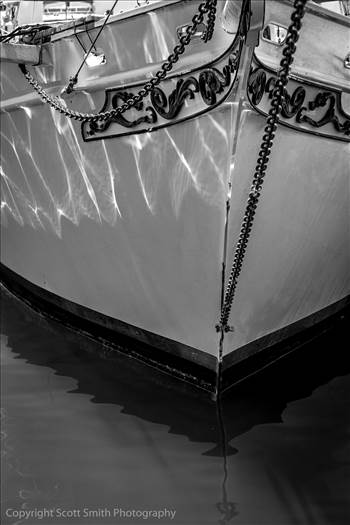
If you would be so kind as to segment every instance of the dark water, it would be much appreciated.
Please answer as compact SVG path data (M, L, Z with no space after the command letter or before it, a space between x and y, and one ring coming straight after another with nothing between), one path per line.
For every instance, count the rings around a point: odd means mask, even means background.
M125 357L110 359L107 351L104 359L96 357L95 352L103 350L101 345L41 317L7 293L3 293L1 329L2 379L2 524L124 524L135 523L193 525L217 524L248 525L343 525L350 523L349 432L350 369L346 354L346 321L305 347L258 376L234 388L221 407L223 426L216 406L184 386L176 388L177 382Z

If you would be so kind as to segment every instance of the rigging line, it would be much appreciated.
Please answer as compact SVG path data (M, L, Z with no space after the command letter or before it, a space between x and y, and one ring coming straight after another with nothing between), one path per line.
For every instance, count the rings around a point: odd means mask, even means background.
M75 76L77 77L79 74L88 56L95 45L96 42L104 28L108 21L116 6L119 0L115 0L115 1L112 8L105 19L103 24L100 29L95 38L92 42L90 47L84 58L84 59L77 72Z
M76 24L74 21L74 35L82 48L84 52L85 55L86 53L86 49L82 42L78 36L78 33L76 31Z
M97 53L97 49L95 44L92 39L90 35L89 28L88 30L86 19L85 21L85 25L86 33L89 39L91 44L92 44L95 51L95 53Z
M102 32L108 21L116 6L119 0L115 0L113 7L109 10L108 14L105 19L103 24L97 34L95 38L91 43L90 47L88 51L85 55L83 60L75 75L71 77L67 86L64 91L69 94L73 91L74 86L77 82L79 74L86 61L87 58L94 47L97 40Z
M207 0L200 4L196 13L192 19L192 25L187 26L185 33L179 39L179 43L174 47L173 51L155 74L149 81L145 83L142 89L121 105L109 111L96 114L83 113L69 109L65 105L61 103L58 97L52 97L28 71L25 64L19 64L19 67L28 82L39 95L44 102L49 104L54 109L65 115L66 117L84 122L89 122L94 123L108 121L123 113L137 104L150 94L167 76L172 69L174 64L177 63L180 57L185 51L198 27L201 24L206 13L214 8L217 0ZM74 81L63 92L70 93L73 89Z

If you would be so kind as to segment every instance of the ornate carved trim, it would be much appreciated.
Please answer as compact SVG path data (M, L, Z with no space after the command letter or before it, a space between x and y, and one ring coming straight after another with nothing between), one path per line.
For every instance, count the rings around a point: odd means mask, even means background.
M232 89L237 75L242 45L242 39L236 39L229 52L208 67L200 68L196 71L192 71L191 75L185 74L179 77L166 79L159 87L154 89L148 97L133 108L120 116L102 122L82 123L82 133L84 141L99 140L119 136L147 132L177 123L200 115L221 104L226 98ZM138 91L139 85L120 88L107 89L105 93L105 100L102 112L111 110L129 98Z
M342 109L341 99L342 91L311 83L292 77L284 91L284 98L281 111L280 123L297 130L342 141L350 141L350 116ZM273 90L278 74L254 59L247 86L248 97L253 107L261 114L267 115Z

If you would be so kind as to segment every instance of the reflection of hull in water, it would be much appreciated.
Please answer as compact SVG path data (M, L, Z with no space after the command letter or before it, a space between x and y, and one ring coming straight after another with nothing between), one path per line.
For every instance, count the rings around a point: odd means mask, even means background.
M25 288L57 309L62 307L86 322L95 324L146 344L137 348L137 356L194 382L198 377L201 387L215 391L219 338L216 327L220 313L223 268L227 279L262 136L268 104L268 81L280 63L280 46L261 40L250 76L254 37L245 42L236 36L241 2L232 11L234 34L219 6L213 39L205 45L197 35L160 89L134 110L115 120L96 126L74 122L42 105L25 81L16 63L8 61L3 67L2 162L2 253L3 277L8 283L17 277L17 290ZM278 344L342 309L349 293L348 160L349 121L343 103L348 71L330 60L347 40L348 22L317 7L308 8L292 72L290 95L297 92L284 106L267 174L230 317L234 330L225 334L223 346L224 385L249 373L288 350ZM151 72L157 71L176 43L176 31L190 22L197 3L174 2L110 20L97 45L108 59L105 65L83 69L74 93L66 98L67 106L85 112L96 112L120 105L129 95L137 92ZM54 32L41 57L56 66L27 67L55 95L81 63L82 51L72 30ZM291 9L288 3L266 3L265 19L289 22ZM314 42L314 34L322 30L325 42ZM86 28L81 28L80 39L88 47ZM337 43L331 36L337 30Z
M187 523L204 523L217 501L213 522L223 514L239 512L242 522L248 486L250 501L263 490L262 501L266 501L266 521L270 522L272 500L266 497L267 492L276 497L280 508L280 487L290 486L285 506L286 520L290 515L290 500L297 501L306 476L315 480L324 479L326 470L332 474L346 442L346 382L338 376L350 373L345 345L347 325L346 320L302 351L297 352L235 388L220 403L213 403L197 389L143 366L132 359L126 359L88 338L83 338L59 324L46 320L5 292L2 296L2 350L5 396L4 411L1 415L2 429L6 437L3 444L5 475L9 465L12 478L7 487L13 487L13 459L19 448L6 446L17 441L14 437L22 436L25 427L26 442L32 443L34 439L38 446L30 447L31 465L37 453L41 458L47 444L52 450L52 435L55 435L55 451L64 443L65 453L52 455L45 463L46 472L60 481L60 487L76 485L67 469L69 458L75 458L74 442L79 446L84 465L79 471L78 486L83 472L94 472L95 487L84 484L82 495L100 493L102 486L96 473L101 463L101 456L89 453L98 435L100 447L104 442L95 421L102 421L102 434L113 446L108 452L108 469L103 462L103 476L115 488L115 471L124 483L131 471L132 496L145 494L146 486L138 473L144 459L155 458L155 463L146 464L152 484L149 495L154 496L155 478L161 479L162 487L172 471L172 494L179 493L177 480L181 479L184 495L190 491L192 500L196 485L215 463L215 475L211 474L205 500L207 506L200 505L203 517L189 518L190 509L186 511ZM308 501L305 517L312 501L325 508L336 498L337 505L332 505L335 517L339 515L339 509L347 508L345 490L332 492L320 499L319 490L302 491L303 501ZM256 504L256 516L246 517L248 523L262 523L262 507ZM54 422L48 436L42 432L41 420L46 422L51 412ZM53 407L59 407L65 422L74 421L68 432ZM156 492L157 501L170 492L167 485ZM104 491L105 501L115 501L115 492ZM34 401L27 401L34 383L36 387ZM186 475L179 478L178 464L184 465ZM203 485L200 481L198 502L203 501ZM277 474L266 478L266 467ZM167 460L159 463L159 449ZM90 433L85 430L90 423L94 431ZM34 478L36 469L26 469ZM327 513L328 522L337 522ZM61 462L58 468L55 460L58 456ZM55 502L63 492L57 491ZM23 476L18 481L23 489ZM308 522L302 515L300 523ZM22 411L11 410L14 405ZM61 465L67 478L60 472ZM256 480L261 480L254 491ZM332 360L328 358L332 347Z
M3 372L7 378L4 387L8 389L2 430L7 434L3 450L13 441L15 428L19 437L25 426L27 441L34 437L32 432L44 418L41 410L52 412L52 402L48 405L49 398L64 412L65 422L77 417L77 397L80 417L74 420L70 433L78 436L88 421L93 424L94 432L82 432L87 441L78 438L85 469L92 470L102 458L87 454L93 462L86 462L85 446L91 450L91 439L101 441L96 419L96 409L103 426L103 435L112 436L113 451L119 451L125 460L124 443L128 443L127 472L134 472L130 464L134 459L140 468L140 456L133 453L137 449L147 461L156 455L157 461L148 467L149 476L159 473L163 484L165 473L173 472L171 458L175 459L175 472L181 458L190 474L181 478L193 495L193 488L204 470L217 465L215 476L210 478L205 510L201 504L196 508L196 519L190 520L186 511L187 523L203 523L216 502L217 514L232 509L232 502L237 502L241 519L244 512L241 495L237 490L237 479L241 481L248 472L248 480L243 484L242 495L246 495L268 464L278 477L280 487L293 482L286 506L286 516L290 515L291 494L298 495L305 476L304 464L307 473L313 472L312 479L318 480L325 472L325 464L329 465L327 472L333 473L335 452L344 449L346 426L346 383L334 377L350 372L344 344L347 326L346 320L302 351L296 352L248 381L236 386L220 403L211 403L199 390L152 370L131 359L126 359L88 338L84 338L54 322L46 320L4 292L2 299ZM58 445L69 441L66 427L62 430L61 419L54 415L57 427L50 426L49 445L53 431ZM337 504L334 513L339 516L339 498L346 493L337 491L320 500L318 490L315 501L327 509L327 502L336 498ZM116 469L120 478L126 479L121 470L124 461L117 461L112 450L108 455L108 464L113 468L112 485ZM36 387L34 418L32 406L27 417L21 417L28 408L28 390L34 383ZM263 501L268 491L275 494L276 484L263 476ZM45 471L55 472L62 488L65 478L49 459ZM23 410L9 423L6 417L14 403ZM41 432L40 447L35 450L42 455L47 436ZM4 467L12 460L15 451L12 447L4 458ZM62 468L67 472L67 457L75 450L68 446ZM133 479L134 494L140 480L139 467ZM250 523L261 522L261 507L258 505L257 515ZM266 508L267 522L271 514L271 500ZM136 416L137 433L129 420ZM159 463L159 448L167 461ZM162 500L163 490L157 490L156 498ZM143 439L151 445L146 454ZM190 457L183 441L182 435L190 448ZM173 479L175 493L178 477L178 473ZM145 486L141 480L140 491L145 494ZM205 519L197 518L199 507ZM174 454L181 443L181 454ZM328 360L330 346L332 350L332 360ZM308 490L308 502L314 491ZM69 476L69 487L75 481ZM203 500L203 485L199 491ZM290 402L307 397L298 403ZM104 478L110 470L104 469ZM151 497L155 494L152 483ZM31 446L30 453L36 457ZM170 438L175 435L175 444ZM88 488L84 485L84 496Z
M148 367L122 356L88 337L83 338L55 321L45 319L1 288L3 334L15 355L31 364L53 368L56 375L71 377L78 383L71 394L89 394L93 403L118 405L123 413L132 415L144 420L167 426L170 433L187 436L190 441L208 443L205 455L223 454L230 446L230 441L258 425L279 422L287 405L298 399L309 397L313 391L328 383L336 377L348 374L350 370L345 345L348 317L337 321L331 329L308 345L307 356L301 351L295 352L249 380L236 386L222 401L223 419L226 443L221 443L222 434L217 416L217 404L212 402L197 389L185 383L181 383L160 372L150 371ZM28 334L37 342L42 330L44 344L28 344ZM330 346L334 351L334 359L330 362L328 355ZM47 352L46 341L52 341L52 345ZM154 404L154 399L162 401Z

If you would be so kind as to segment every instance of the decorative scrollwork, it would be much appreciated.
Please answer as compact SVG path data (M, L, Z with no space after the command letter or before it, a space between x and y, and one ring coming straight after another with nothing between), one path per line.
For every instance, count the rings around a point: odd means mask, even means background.
M198 79L200 93L204 102L209 106L213 105L217 103L217 94L221 93L230 85L232 73L234 73L237 68L238 56L237 52L231 55L230 55L228 64L224 66L222 73L217 68L206 69L201 72Z
M240 51L236 49L223 59L224 64L222 68L216 67L207 67L186 78L182 77L176 83L174 88L169 92L169 87L171 80L164 82L164 88L157 87L153 89L148 98L134 105L133 112L142 112L139 118L127 119L124 113L103 121L83 123L82 132L85 140L92 140L106 138L112 136L126 134L116 127L112 129L118 133L110 134L109 127L116 124L123 128L133 129L137 133L163 127L169 121L177 119L183 110L186 102L192 101L197 98L197 104L192 109L190 104L184 118L193 117L220 103L228 93L234 82L239 63ZM103 112L110 108L115 109L133 97L133 92L126 91L125 89L110 89L106 91L106 97ZM143 107L147 100L149 105Z
M290 93L285 87L283 93L280 122L297 129L341 140L349 140L350 132L350 119L341 107L341 92L329 89L320 91L323 87L292 78L289 84L294 90ZM272 71L260 64L254 64L249 78L247 91L251 104L260 112L266 115L268 106L266 102L272 97L277 75ZM318 128L318 132L312 130Z
M328 92L321 92L316 97L314 101L310 101L308 105L309 110L313 111L317 108L322 107L328 106L325 113L319 120L315 120L303 112L308 110L304 106L297 117L298 122L306 122L311 125L318 128L324 126L325 124L332 123L335 128L338 132L342 132L346 135L350 135L350 119L348 119L343 122L340 121L336 113L336 103L337 101L334 93Z
M142 123L153 124L157 121L157 116L153 108L148 105L145 109L146 115L140 117L134 120L127 120L123 114L117 115L107 120L88 123L86 132L88 136L94 135L96 133L106 131L114 121L115 122L127 128L132 128ZM112 97L112 108L115 109L119 106L119 100L125 102L131 98L133 94L125 91L117 91ZM135 110L139 111L143 110L144 103L141 101L134 105Z
M156 87L151 94L151 101L154 108L160 116L168 120L170 120L178 116L184 104L186 99L194 99L196 93L198 92L199 88L197 79L192 76L185 80L181 79L177 82L175 89L170 94L168 98L162 89Z
M266 79L267 79L265 71L259 69L255 69L251 74L249 79L248 92L250 94L253 105L256 106L260 103L264 94L266 85Z
M291 96L285 88L283 91L283 98L282 103L281 116L287 119L290 119L295 116L297 119L299 114L303 106L304 101L306 96L306 91L302 86L298 86L293 92Z
M204 102L209 106L215 104L217 100L217 94L223 91L223 86L216 71L212 69L208 69L201 72L199 76L199 81L200 93Z

